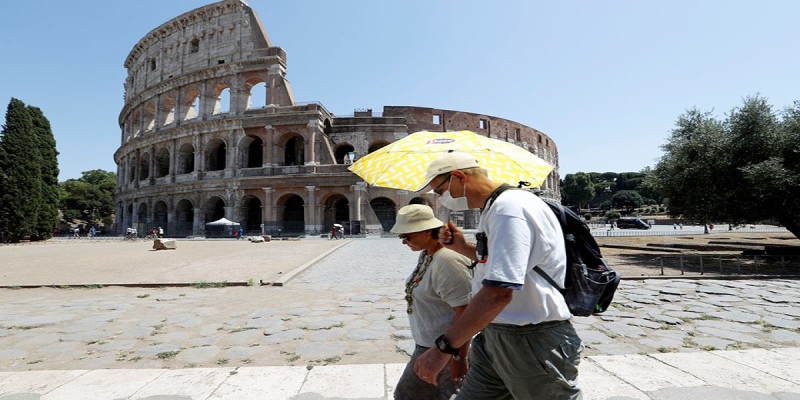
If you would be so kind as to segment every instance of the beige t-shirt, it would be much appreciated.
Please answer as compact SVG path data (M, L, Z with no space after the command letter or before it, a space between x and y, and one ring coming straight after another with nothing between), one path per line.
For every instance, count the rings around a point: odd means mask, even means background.
M453 307L463 306L467 304L469 300L471 283L471 275L468 267L471 263L469 259L449 249L443 248L434 253L430 265L418 285L413 291L412 314L409 315L411 334L417 345L432 347L436 338L445 332L453 322L454 314ZM406 285L413 277L413 271L406 281Z

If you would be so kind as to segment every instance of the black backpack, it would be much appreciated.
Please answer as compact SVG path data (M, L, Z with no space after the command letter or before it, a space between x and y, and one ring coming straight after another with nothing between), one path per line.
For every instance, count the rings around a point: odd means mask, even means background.
M610 305L621 278L620 274L613 270L602 257L601 251L588 226L575 212L553 201L542 199L554 213L559 221L564 235L566 254L566 272L565 287L561 288L550 276L536 265L533 269L545 279L562 294L571 313L576 316L587 316L604 312ZM496 190L490 198L491 203L504 191L513 187L504 184Z

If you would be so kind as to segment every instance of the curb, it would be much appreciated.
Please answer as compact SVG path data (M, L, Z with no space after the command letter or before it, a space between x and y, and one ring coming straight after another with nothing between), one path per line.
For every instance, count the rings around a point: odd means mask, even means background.
M275 281L271 283L272 286L283 286L291 279L323 258L326 257L345 245L350 243L353 239L345 239L342 243L329 250L306 263L292 270L285 274L281 275L281 277ZM262 283L265 285L269 285L270 283Z

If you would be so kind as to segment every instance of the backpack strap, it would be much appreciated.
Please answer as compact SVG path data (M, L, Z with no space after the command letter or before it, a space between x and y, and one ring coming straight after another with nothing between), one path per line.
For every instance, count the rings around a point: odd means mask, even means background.
M575 242L574 234L567 233L567 217L565 212L563 206L543 199L548 206L552 209L556 208L558 210L557 214L557 218L562 229L562 233L564 237L565 243ZM562 294L565 292L565 288L561 288L552 278L537 265L533 269ZM570 265L566 265L567 269Z
M549 283L560 292L563 294L564 290L566 289L560 287L552 278L537 265L532 269L536 272L541 276Z

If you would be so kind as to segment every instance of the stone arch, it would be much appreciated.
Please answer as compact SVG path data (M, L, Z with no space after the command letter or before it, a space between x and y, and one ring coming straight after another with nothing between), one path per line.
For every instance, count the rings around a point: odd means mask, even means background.
M176 104L174 96L167 96L163 101L161 105L161 115L163 120L162 125L163 126L169 125L175 122L176 110Z
M128 168L128 182L134 182L136 179L136 170L138 166L138 157L134 156L130 158L130 162Z
M222 198L218 196L212 195L206 200L204 208L204 218L206 223L215 221L225 217L225 202Z
M419 204L426 205L430 207L434 207L431 201L427 198L419 196L418 196L411 199L408 204L410 205L413 204Z
M266 83L262 77L252 77L245 82L245 89L247 98L245 110L264 108L268 103L268 89Z
M156 151L156 158L154 176L157 178L163 177L169 174L170 166L170 152L166 147L162 147Z
M240 141L239 148L239 154L241 154L241 168L258 168L263 166L263 154L264 142L260 137L256 136L247 135Z
M130 221L130 222L127 227L131 227L134 228L133 224L132 226L134 211L134 207L132 203L126 207L125 212L125 216L124 220L126 221Z
M381 140L370 143L368 149L368 153L371 153L378 150L383 147L384 147L389 144L389 142L382 140Z
M262 216L262 202L258 197L250 195L244 197L242 200L242 213L243 221L240 222L242 227L247 232L261 232Z
M144 180L150 177L150 166L151 156L149 152L146 152L141 154L138 165L139 165L139 180Z
M303 136L296 134L285 135L283 161L283 165L304 165L305 143Z
M141 133L141 112L137 110L133 115L133 117L131 121L131 125L132 137L138 137Z
M200 96L201 92L195 87L191 87L184 92L183 101L181 105L182 113L182 120L186 121L187 120L195 119L199 116L200 108Z
M385 197L378 197L370 201L370 206L377 217L384 231L388 232L395 223L396 211L397 208L395 203L391 200Z
M231 102L231 89L228 83L224 82L219 82L214 88L213 94L214 102L214 106L212 114L215 115L230 112Z
M159 227L164 229L168 229L168 208L166 202L162 201L157 201L153 209L153 223L155 227ZM167 234L167 232L164 233Z
M156 124L155 118L156 114L156 107L153 101L149 101L151 102L146 103L144 113L144 132L150 131L154 129Z
M149 226L148 209L147 203L143 202L138 205L137 210L137 220L140 226ZM139 234L147 234L140 230Z
M193 172L195 170L194 161L195 160L194 153L194 146L190 143L185 143L180 146L178 153L177 170L177 174L185 174Z
M323 230L329 230L331 226L335 223L341 224L349 230L350 220L350 211L349 202L346 196L339 194L332 194L323 201Z
M278 205L282 210L281 220L282 218L281 228L283 233L305 233L305 221L304 214L305 204L303 198L296 194L288 194L281 197L278 201Z
M179 236L181 237L193 235L193 224L195 211L193 203L187 199L182 199L177 204L175 208L175 221L173 225L170 229L169 235L175 237Z
M350 162L348 157L348 153L354 152L354 148L351 144L347 143L343 143L338 145L335 149L335 157L336 163L341 164L349 164Z
M212 171L223 170L226 168L227 158L227 147L225 141L219 138L214 138L208 142L205 153L206 157L206 171Z

